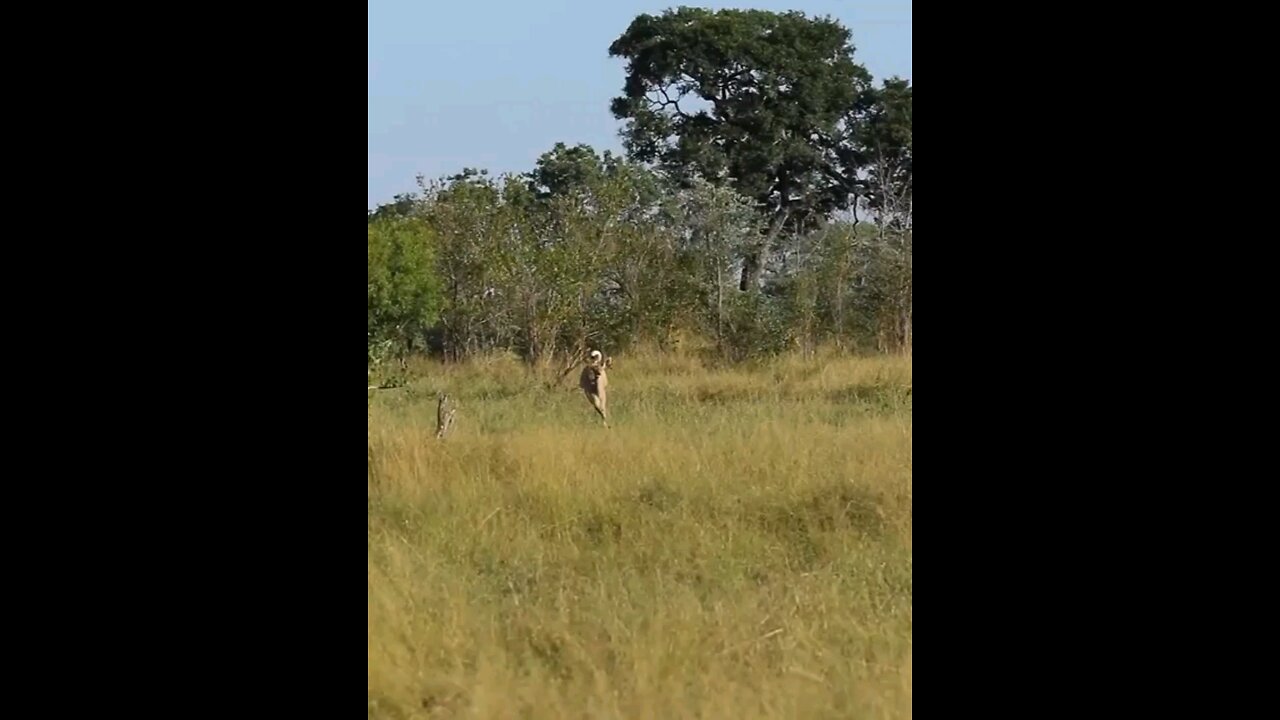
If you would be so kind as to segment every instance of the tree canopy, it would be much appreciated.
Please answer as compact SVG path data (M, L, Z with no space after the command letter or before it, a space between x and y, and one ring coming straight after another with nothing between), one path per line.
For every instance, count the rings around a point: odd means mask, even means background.
M834 20L785 11L680 9L638 16L609 47L610 55L627 59L624 92L610 104L622 127L625 156L559 141L526 171L496 177L472 167L430 183L420 178L421 193L403 195L369 213L369 349L425 347L455 359L494 350L514 351L531 363L551 368L555 356L572 359L589 345L619 348L644 340L664 345L687 332L711 341L718 357L736 359L829 342L841 347L900 349L911 346L912 89L908 81L892 77L878 84L855 59L850 32Z
M800 12L777 13L759 10L709 10L684 7L657 15L641 14L609 48L610 55L628 60L623 94L612 101L612 113L624 122L624 146L634 159L653 163L675 178L697 177L729 186L750 199L767 219L765 235L745 256L741 289L753 289L758 282L766 246L784 234L794 237L871 193L867 178L872 162L901 155L897 151L904 141L908 149L906 172L910 173L910 88L903 80L874 89L870 72L854 61L850 31L829 18L811 18Z

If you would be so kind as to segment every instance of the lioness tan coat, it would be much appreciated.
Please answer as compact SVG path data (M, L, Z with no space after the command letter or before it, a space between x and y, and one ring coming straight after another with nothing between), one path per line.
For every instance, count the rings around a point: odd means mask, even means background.
M592 350L589 359L580 376L580 385L592 406L600 416L606 427L608 427L607 398L607 388L608 380L606 370L611 364L611 358L604 358L599 350Z

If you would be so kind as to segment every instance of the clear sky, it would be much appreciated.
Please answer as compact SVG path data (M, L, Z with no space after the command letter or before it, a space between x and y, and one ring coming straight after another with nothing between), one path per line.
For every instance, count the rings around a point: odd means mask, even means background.
M624 60L608 58L608 47L639 13L657 14L681 4L719 9L727 7L802 11L811 16L830 15L851 30L857 60L878 80L895 75L911 79L911 1L907 0L765 0L658 2L639 0L368 0L368 208L390 201L396 193L415 191L418 173L433 179L472 166L496 173L529 171L538 156L558 142L590 144L598 150L621 150L617 133L622 124L609 113L609 100L620 94L625 77Z

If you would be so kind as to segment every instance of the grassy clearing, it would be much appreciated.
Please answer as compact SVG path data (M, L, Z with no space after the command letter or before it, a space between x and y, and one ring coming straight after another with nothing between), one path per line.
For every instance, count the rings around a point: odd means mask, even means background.
M911 367L909 359L782 360L745 369L708 370L688 357L623 357L610 372L611 431L603 428L570 378L551 391L511 360L497 359L456 368L424 363L408 389L377 392L370 409L368 496L368 697L370 718L469 717L484 718L909 717L911 713ZM459 421L447 441L433 440L436 390L447 389L458 401Z

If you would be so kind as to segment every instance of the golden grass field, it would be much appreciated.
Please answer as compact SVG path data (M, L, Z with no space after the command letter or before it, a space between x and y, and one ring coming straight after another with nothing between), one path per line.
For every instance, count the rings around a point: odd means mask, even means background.
M571 375L554 391L513 360L502 358L454 366L422 362L407 388L370 392L368 495L368 701L370 718L910 718L912 609L911 360L907 358L783 359L747 368L711 369L688 357L620 355L608 375L612 429L603 429ZM458 402L457 422L446 439L435 440L436 390L447 389Z

